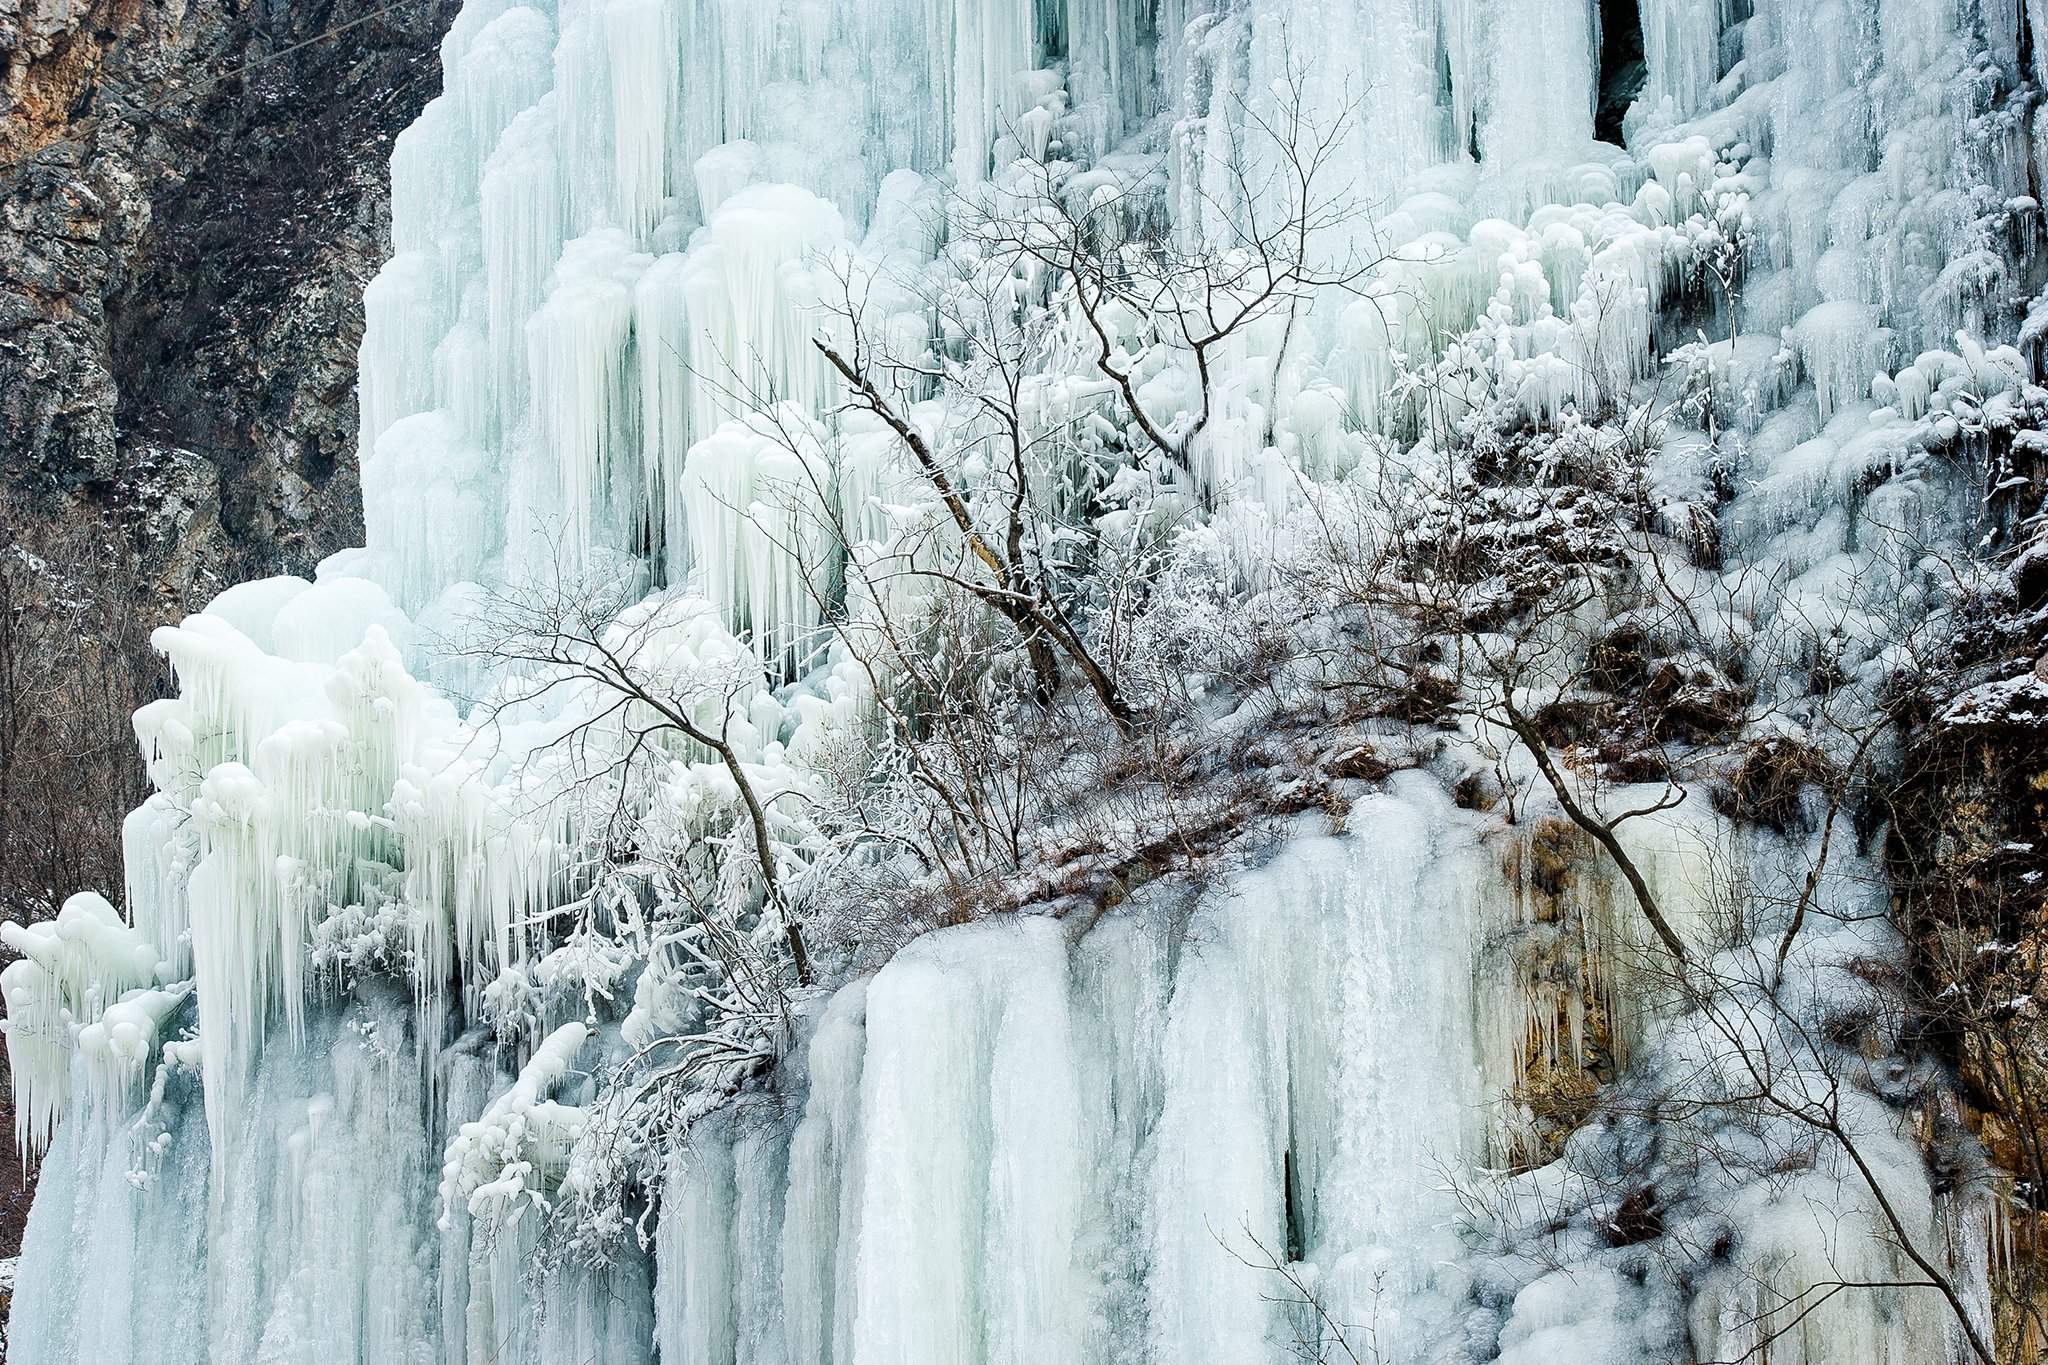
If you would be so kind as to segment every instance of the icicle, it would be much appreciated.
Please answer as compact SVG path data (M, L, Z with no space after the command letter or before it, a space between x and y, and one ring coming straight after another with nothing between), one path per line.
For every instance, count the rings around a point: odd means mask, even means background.
M1579 160L1591 141L1597 59L1592 5L1556 4L1549 0L1504 0L1490 6L1486 30L1487 65L1478 139L1481 159L1491 174L1525 176L1554 162Z
M6 1037L16 1116L16 1142L26 1161L45 1150L70 1099L73 1049L84 1055L85 1073L102 1101L116 1100L140 1079L159 1022L183 994L150 990L160 980L158 951L150 937L124 924L112 906L96 893L84 892L68 898L53 921L27 925L0 923L0 940L22 957L0 972L0 991L7 1001Z
M1640 9L1647 77L1634 118L1648 111L1661 122L1673 123L1691 116L1705 105L1720 74L1721 38L1728 19L1726 0L1645 0Z
M515 534L539 535L563 557L563 563L536 563L533 568L542 573L576 572L587 564L594 545L626 546L638 514L638 506L615 495L622 488L637 490L643 482L629 463L637 451L637 413L630 384L633 285L651 262L620 229L602 228L568 243L556 268L545 304L528 326L530 372L534 382L533 423L546 462L532 477L548 481L534 488L529 505L550 518L543 526L514 528Z
M1824 303L1806 312L1793 329L1802 366L1814 383L1821 419L1826 422L1836 410L1862 400L1868 394L1873 376L1885 369L1890 358L1892 333L1879 325L1876 310L1859 302Z
M398 601L411 611L421 610L452 584L477 577L497 547L498 516L493 515L489 454L458 420L439 410L406 416L386 430L362 468L365 529L372 541L388 546L385 577Z
M969 0L925 0L927 31L936 38L932 85L949 114L953 145L952 166L956 183L968 187L986 178L996 140L1007 133L1028 105L1024 76L1038 66L1030 7Z
M544 298L546 281L564 243L566 218L560 168L554 149L554 97L549 96L513 120L484 167L480 186L481 250L487 294L487 324L492 358L491 383L496 402L498 430L509 433L528 410L526 326Z
M673 106L679 90L679 37L674 28L676 5L670 0L613 0L601 10L609 68L616 170L615 184L619 219L635 241L645 240L658 220L668 190L669 147L675 115Z
M432 401L433 355L447 323L439 268L432 254L422 250L395 255L364 290L365 332L358 359L360 416L359 449L371 450L386 429L400 418L426 409Z

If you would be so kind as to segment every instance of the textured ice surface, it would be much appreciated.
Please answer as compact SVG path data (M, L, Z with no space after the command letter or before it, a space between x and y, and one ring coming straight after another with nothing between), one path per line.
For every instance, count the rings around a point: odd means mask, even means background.
M1165 902L1086 931L1042 917L939 932L828 1004L809 1044L807 1098L793 1128L776 1111L740 1109L675 1165L658 1253L662 1359L809 1362L1276 1361L1313 1322L1274 1301L1273 1259L1297 1258L1342 1321L1377 1319L1389 1358L1420 1358L1446 1340L1459 1291L1444 1173L1476 1166L1483 1149L1482 1091L1471 995L1473 958L1494 867L1431 783L1361 802L1345 836L1304 834L1181 917Z

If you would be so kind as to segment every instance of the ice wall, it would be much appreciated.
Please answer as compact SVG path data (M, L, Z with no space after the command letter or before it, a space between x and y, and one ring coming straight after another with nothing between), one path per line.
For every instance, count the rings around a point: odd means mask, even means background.
M369 546L330 567L376 578L402 609L444 627L483 583L551 576L634 555L670 584L695 583L737 629L801 637L847 546L817 545L801 556L747 548L736 524L822 489L858 525L861 505L829 432L811 472L727 424L764 395L823 416L833 387L810 339L835 333L835 311L902 304L848 296L847 280L934 270L953 192L967 192L1025 152L1150 172L1179 233L1228 248L1245 227L1245 189L1281 181L1271 130L1294 117L1332 147L1325 188L1347 206L1320 248L1373 267L1316 307L1315 342L1274 358L1275 337L1249 340L1197 455L1208 480L1249 487L1268 420L1302 393L1341 393L1353 424L1399 434L1415 417L1396 375L1436 365L1437 382L1477 403L1501 396L1548 420L1648 378L1700 322L1743 381L1813 386L1822 421L1867 397L1872 380L2009 306L2031 267L2030 145L1998 72L2016 60L2017 20L1994 6L1648 3L1639 8L1648 65L1625 149L1593 140L1602 43L1596 6L1579 0L1320 0L1284 5L1102 3L734 6L679 0L537 6L469 5L444 44L445 87L394 155L395 256L368 291L362 441ZM1281 440L1283 456L1317 474L1315 453ZM1724 249L1743 263L1727 280L1707 279ZM1671 337L1668 300L1692 298Z
M426 1364L431 1362L651 1361L652 1309L643 1269L629 1263L610 1278L578 1273L540 1287L530 1281L519 1230L471 1239L468 1225L437 1229L434 1186L453 1127L498 1085L490 1062L457 1049L444 1056L446 1094L429 1090L421 1053L438 1054L439 1040L419 1037L409 1000L387 989L361 991L348 1005L314 1011L301 1045L266 1047L230 1120L235 1163L214 1177L197 1048L174 1049L148 1095L77 1106L45 1159L23 1254L36 1271L10 1322L10 1357L19 1360L166 1362L282 1361Z
M1384 1314L1384 1338L1421 1346L1444 1335L1458 1293L1444 1173L1480 1163L1485 1119L1473 961L1501 870L1434 781L1420 777L1358 804L1342 837L1304 830L1269 861L1190 907L1165 896L1091 927L1038 917L935 934L821 1004L793 1078L700 1131L667 1180L650 1268L630 1254L597 1282L547 1280L537 1321L527 1259L538 1220L485 1232L471 1196L437 1229L436 1172L504 1121L555 1092L586 1036L569 1024L501 1098L488 1053L461 1042L438 1055L441 1094L427 1091L412 1002L386 988L311 1012L303 1042L264 1047L232 1116L235 1165L214 1184L198 1048L176 1048L148 1094L74 1106L49 1154L25 1252L34 1270L14 1320L14 1350L22 1360L562 1361L976 1361L1184 1359L1263 1361L1313 1322L1271 1302L1272 1256L1304 1261L1334 1308Z
M1163 897L1085 930L1042 917L933 934L828 1004L811 1039L800 1107L744 1106L692 1144L671 1173L657 1254L661 1359L770 1362L1272 1361L1317 1326L1270 1267L1295 1259L1343 1322L1377 1317L1390 1358L1418 1358L1445 1338L1459 1292L1444 1175L1482 1160L1484 1120L1471 963L1498 868L1427 779L1360 803L1344 836L1304 835L1188 912Z

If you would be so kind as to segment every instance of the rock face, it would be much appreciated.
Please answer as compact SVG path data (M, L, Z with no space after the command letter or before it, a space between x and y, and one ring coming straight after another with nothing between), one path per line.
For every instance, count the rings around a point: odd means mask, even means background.
M92 614L137 648L102 639L81 646L98 664L125 659L95 681L114 717L162 684L139 641L148 628L196 608L223 585L257 575L300 570L361 536L354 383L363 287L387 253L389 145L440 85L437 39L457 8L453 0L294 0L0 0L0 532L0 541L23 551L8 567L46 575L9 599L34 604L86 590L105 598ZM58 838L90 851L77 865L117 887L118 818L142 788L139 764ZM28 1191L12 1170L0 1170L0 1256L17 1248ZM8 915L70 893L36 869L26 898L0 886ZM98 762L135 763L118 734ZM13 1123L0 1087L0 1130ZM83 679L89 670L64 665L56 675Z
M360 536L353 382L363 286L386 253L389 144L439 85L436 40L455 10L446 0L409 0L382 10L371 0L282 5L208 0L0 0L0 287L0 449L6 498L30 517L104 519L128 535L161 619L248 575L302 569Z

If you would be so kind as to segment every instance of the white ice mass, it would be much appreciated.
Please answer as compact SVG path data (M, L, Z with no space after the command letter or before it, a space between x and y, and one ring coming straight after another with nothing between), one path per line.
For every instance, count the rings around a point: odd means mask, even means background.
M1694 384L1648 460L1659 494L1714 521L1730 630L1826 618L1845 675L1877 667L1932 588L1901 545L1968 543L1956 484L1929 464L1946 424L2012 421L2048 326L2017 328L2033 289L2048 141L2031 116L2048 34L2007 0L467 0L441 48L445 86L393 151L392 258L365 292L360 448L368 543L299 578L243 584L156 638L180 690L134 717L156 793L127 822L125 908L80 894L52 924L7 929L6 1026L23 1143L43 1169L13 1301L13 1365L1046 1365L1278 1365L1333 1318L1360 1360L1595 1364L1740 1358L1774 1322L1758 1288L1906 1274L1859 1186L1826 1160L1794 1181L1720 1189L1719 1261L1669 1271L1587 1239L1535 1255L1516 1229L1599 1200L1563 1162L1500 1178L1531 1119L1505 1104L1533 1032L1561 1057L1584 1045L1502 944L1531 922L1523 830L1459 804L1440 765L1400 772L1354 802L1340 832L1305 814L1203 888L1144 888L1100 916L1007 915L933 930L805 995L767 1078L740 1056L663 1111L690 1134L635 1168L611 1075L704 1026L682 935L665 938L592 877L613 801L631 803L633 840L715 862L718 903L762 957L781 951L740 792L755 789L780 878L813 873L840 754L917 680L853 666L833 619L866 620L930 587L872 566L944 554L954 532L896 432L844 405L844 381L815 343L875 336L929 357L953 340L930 301L1056 165L1058 199L1225 257L1283 163L1260 133L1293 115L1329 131L1329 166L1355 211L1320 225L1313 250L1372 265L1242 329L1197 363L1160 320L1109 309L1103 343L1168 437L1195 429L1184 462L1099 513L1108 534L1140 539L1193 519L1253 540L1421 441L1436 401L1567 430L1612 394ZM1790 873L1806 842L1733 826L1696 801L1626 828L1695 952L1737 951L1714 908ZM1953 1314L1932 1294L1897 1289L1828 1302L1773 1343L1771 1361L1904 1364L1966 1358ZM1933 1189L1918 1150L1873 1110L1858 1122L1908 1225L1956 1246L1967 1312L1983 1315L1983 1192ZM1028 361L1020 409L1139 447L1076 313ZM619 652L725 751L667 730L652 786L591 791L588 743L628 750L653 702L618 703L578 662ZM594 582L617 608L569 658L463 648L506 610ZM1604 987L1636 1069L1687 1056L1689 1024L1634 1002L1620 961ZM1815 974L1885 938L1854 868L1821 887L1844 921L1795 955ZM1614 43L1602 13L1639 23L1645 71L1617 127L1595 127ZM946 378L897 375L902 410L935 442L954 424ZM1582 893L1641 938L1613 868L1587 859ZM1073 310L1047 274L1006 275L1020 305ZM1052 506L1093 475L1052 468L1033 493ZM1713 466L1708 429L1744 432L1737 468Z

